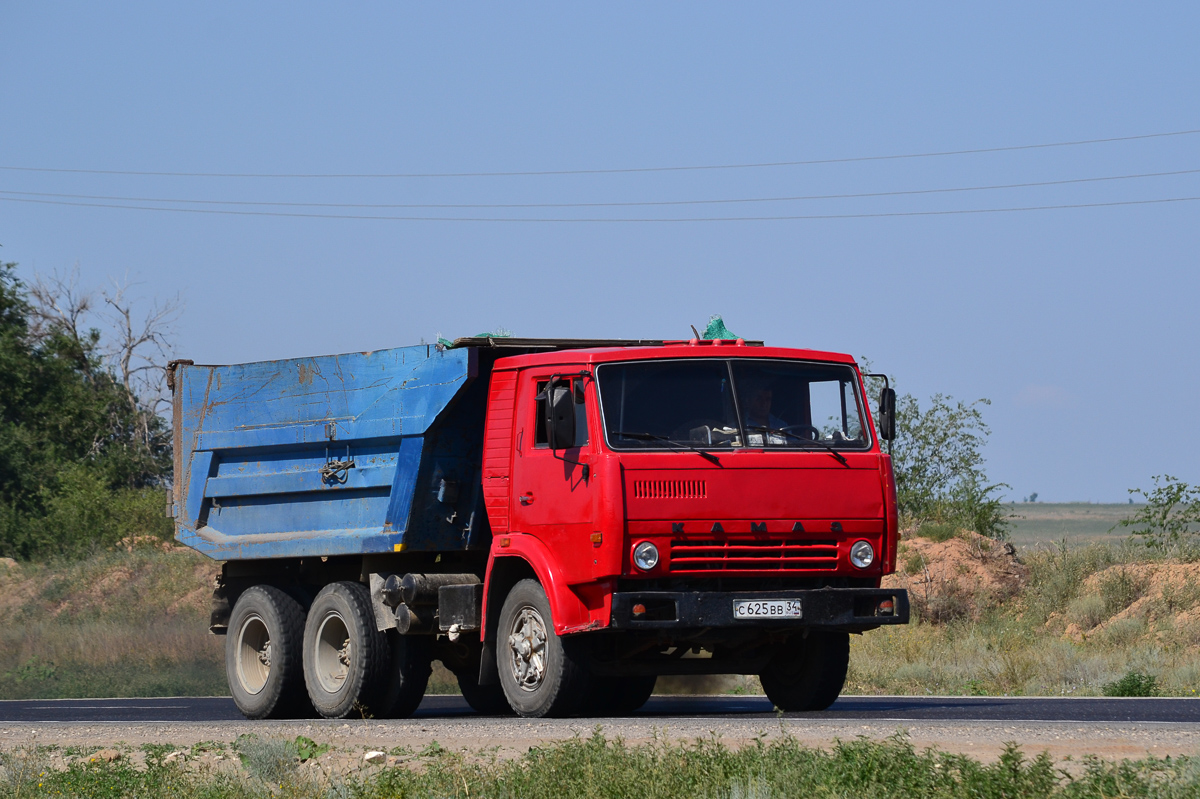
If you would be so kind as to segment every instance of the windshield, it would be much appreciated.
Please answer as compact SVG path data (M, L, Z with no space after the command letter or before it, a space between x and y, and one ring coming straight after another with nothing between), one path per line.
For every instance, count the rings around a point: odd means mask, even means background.
M606 364L596 370L607 441L613 449L658 449L686 446L710 449L734 448L811 449L815 448L864 449L871 445L863 423L856 372L848 365L760 359L684 359Z

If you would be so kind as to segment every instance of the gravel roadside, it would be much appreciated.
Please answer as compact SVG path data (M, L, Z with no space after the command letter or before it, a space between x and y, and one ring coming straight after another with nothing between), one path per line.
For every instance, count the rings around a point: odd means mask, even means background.
M101 723L49 722L0 724L0 747L5 749L30 744L64 747L102 747L118 745L171 744L184 748L203 741L231 743L241 734L286 738L303 735L346 752L403 747L416 752L436 741L444 749L469 753L491 750L501 757L517 756L534 746L578 736L589 736L599 727L610 740L619 737L632 744L664 739L672 741L714 737L732 747L745 746L760 738L771 740L787 733L806 746L828 748L836 739L849 740L862 736L878 741L903 731L918 750L930 747L971 756L982 761L994 761L1008 741L1017 742L1028 756L1047 751L1057 762L1092 754L1111 760L1200 754L1200 723L1116 723L1084 724L1077 722L881 721L710 718L640 719L636 718L540 720L474 717L470 718L398 720L177 723Z

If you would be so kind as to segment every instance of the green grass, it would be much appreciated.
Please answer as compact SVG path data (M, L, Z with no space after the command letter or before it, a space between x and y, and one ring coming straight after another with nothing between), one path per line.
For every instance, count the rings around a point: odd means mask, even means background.
M243 743L237 752L243 763L220 772L196 767L185 760L167 761L168 745L146 746L140 763L126 756L111 762L88 763L86 755L77 757L64 768L52 768L45 748L4 751L0 797L117 797L138 796L206 798L248 797L533 797L548 796L665 799L802 797L929 797L995 799L1006 797L1195 797L1200 791L1200 760L1184 757L1112 763L1085 756L1075 777L1059 770L1046 753L1029 759L1011 744L996 762L985 764L969 757L933 750L917 751L900 735L878 743L864 739L839 742L827 750L804 747L789 736L734 750L713 739L684 743L659 742L635 746L608 740L598 731L590 737L535 748L514 760L499 760L486 755L453 753L433 744L398 766L372 768L345 776L314 763L302 765L294 742L263 740Z

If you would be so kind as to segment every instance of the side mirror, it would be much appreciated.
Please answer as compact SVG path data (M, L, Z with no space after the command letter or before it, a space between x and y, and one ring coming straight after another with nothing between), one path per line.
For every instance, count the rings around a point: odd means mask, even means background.
M575 400L571 386L554 383L547 386L546 419L547 442L551 449L566 449L574 446L576 436L575 417Z
M894 440L896 435L896 421L895 417L896 401L895 389L888 387L881 390L880 394L878 416L880 438L890 442Z

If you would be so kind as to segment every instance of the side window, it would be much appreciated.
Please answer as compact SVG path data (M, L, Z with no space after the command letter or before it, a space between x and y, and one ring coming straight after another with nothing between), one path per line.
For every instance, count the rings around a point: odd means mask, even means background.
M578 402L574 405L575 411L575 440L573 446L578 447L586 446L589 440L586 404ZM536 447L548 447L548 438L546 428L546 406L547 400L543 398L536 401L535 437L534 442ZM536 383L535 394L540 395L545 391L548 381L541 380ZM570 384L573 391L578 392L576 396L581 398L582 384L572 380Z

